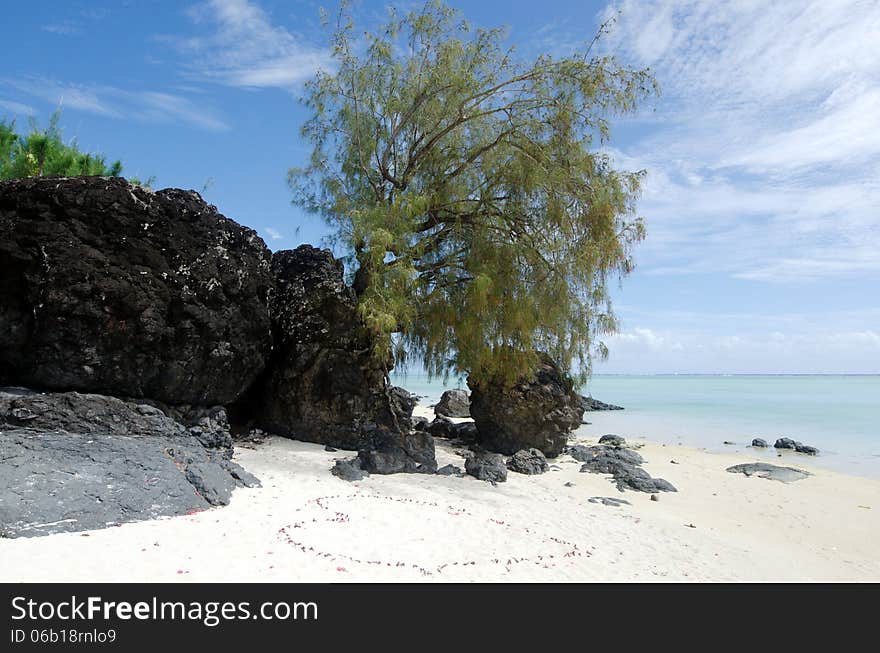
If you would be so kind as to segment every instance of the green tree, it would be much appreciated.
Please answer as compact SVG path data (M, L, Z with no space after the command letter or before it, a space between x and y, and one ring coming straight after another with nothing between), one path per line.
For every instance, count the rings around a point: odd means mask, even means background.
M650 70L628 70L611 57L591 53L605 26L582 52L558 59L544 54L527 63L503 45L502 29L474 29L454 10L434 0L419 11L392 17L380 31L356 39L346 4L341 7L333 35L334 72L322 72L306 85L305 103L314 112L301 131L314 146L308 166L288 173L296 203L324 216L349 254L362 317L377 337L379 355L394 349L398 361L420 359L430 374L467 373L475 380L494 378L508 383L530 371L541 351L548 353L568 372L586 379L594 356L608 355L600 338L617 328L607 289L609 279L627 274L633 267L631 247L644 236L643 222L633 214L643 172L618 171L600 150L609 137L609 119L635 110L637 102L657 91Z
M59 126L61 115L60 110L53 113L46 129L40 129L35 120L31 119L30 132L23 137L15 131L15 121L0 121L0 179L7 179L48 175L76 176L80 175L121 176L122 165L119 160L108 165L104 156L80 152L75 140L65 144Z

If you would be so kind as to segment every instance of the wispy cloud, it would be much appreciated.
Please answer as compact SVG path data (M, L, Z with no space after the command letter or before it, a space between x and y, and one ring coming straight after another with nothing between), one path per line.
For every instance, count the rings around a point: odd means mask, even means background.
M611 353L608 361L597 365L598 372L649 373L752 373L781 372L804 373L829 372L854 373L880 373L880 332L869 329L842 331L826 330L812 333L773 331L748 335L734 334L708 334L692 330L663 331L642 327L626 331L607 340Z
M83 27L81 23L71 20L66 20L61 22L43 25L40 30L47 32L67 36L78 35L83 33Z
M648 221L649 235L640 257L646 272L683 274L722 271L739 278L764 281L803 281L818 277L869 273L880 277L880 131L880 70L870 53L880 41L880 4L855 0L835 2L705 3L689 0L622 1L604 12L622 11L606 47L631 64L652 66L665 92L643 124L642 137L612 152L621 166L650 171L641 208Z
M187 67L192 77L237 87L273 87L289 89L330 65L329 51L308 42L303 38L272 22L271 17L258 5L247 0L210 0L190 8L188 13L195 24L206 29L204 35L188 37L160 37L185 53L191 60Z
M284 237L284 235L276 229L272 227L265 227L264 230L269 236L273 240L282 240Z
M210 131L224 131L230 128L215 111L180 95L156 91L140 90L134 91L106 85L86 84L72 84L44 78L0 78L0 85L5 85L26 94L56 105L118 119L132 119L143 122L158 123L182 123Z
M8 100L0 99L0 107L16 116L29 116L34 115L38 112L33 107L22 103Z

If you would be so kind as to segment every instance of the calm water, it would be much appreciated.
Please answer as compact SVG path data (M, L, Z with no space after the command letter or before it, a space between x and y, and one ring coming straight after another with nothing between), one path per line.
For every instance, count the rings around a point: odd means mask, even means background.
M880 477L880 376L823 376L744 375L722 376L685 375L633 376L627 375L596 375L582 392L604 401L624 406L624 411L586 413L585 418L592 424L582 427L584 435L610 433L706 448L711 451L742 451L779 461L776 450L764 452L745 447L753 437L762 437L772 445L777 437L787 436L820 448L820 456L807 460L799 454L784 455L788 462L803 461L865 476ZM434 403L446 387L467 387L453 378L445 384L438 380L429 381L425 375L393 376L394 382ZM725 440L735 442L736 446L722 445Z

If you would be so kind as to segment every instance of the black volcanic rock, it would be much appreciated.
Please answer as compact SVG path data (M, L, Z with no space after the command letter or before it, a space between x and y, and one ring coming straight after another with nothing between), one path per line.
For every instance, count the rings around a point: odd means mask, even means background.
M434 474L437 470L433 437L429 433L419 432L404 434L383 429L377 429L372 432L366 446L357 454L361 469L373 474L418 473Z
M505 465L503 456L497 453L481 452L477 452L465 459L465 467L466 473L480 480L488 481L492 483L505 482L507 479L507 469Z
M41 177L0 182L0 385L22 385L52 390L68 390L153 399L171 404L216 405L230 403L242 395L262 370L271 349L268 298L272 284L269 251L255 232L224 217L192 191L169 189L154 192L117 178L85 177L63 178Z
M467 391L458 389L444 391L440 400L434 408L435 414L439 416L458 418L465 418L470 417L469 403L470 399Z
M607 403L594 399L594 398L581 395L579 398L580 404L584 411L584 412L597 411L624 410L623 407Z
M777 439L777 440L773 446L778 449L786 449L793 450L797 452L809 455L816 455L820 452L816 447L810 446L786 437Z
M355 292L343 282L343 262L335 259L330 251L303 245L296 249L276 252L271 259L277 288L270 303L275 349L262 381L251 394L258 426L265 430L297 439L352 450L364 449L371 431L377 428L403 433L409 430L408 403L398 391L393 394L385 372L391 367L391 360L379 360L372 354L373 342L358 315Z
M607 434L599 437L599 444L604 444L617 447L621 447L625 445L625 439L621 436L613 434Z
M569 432L581 425L583 412L579 396L572 391L570 381L548 357L543 356L533 379L520 381L511 387L493 383L475 384L470 378L471 394L470 411L477 429L478 442L485 449L511 455L522 449L536 448L548 457L555 457L564 451Z
M187 427L148 405L122 401L118 398L72 392L53 394L0 390L0 534L7 537L32 536L99 528L121 523L189 513L228 503L235 486L256 486L259 481L231 460L229 448L209 448Z
M511 471L523 474L531 475L540 474L547 472L549 467L545 457L540 450L533 448L528 450L520 450L508 459L507 464L507 468Z
M413 411L418 402L418 396L409 392L403 388L395 386L391 386L389 390L390 401L392 410L397 419L400 429L405 431L414 428Z
M676 492L676 488L666 480L652 477L640 466L644 461L638 453L629 449L613 446L597 445L589 447L569 447L568 452L584 463L579 471L606 474L611 474L613 481L621 491L628 489L649 493L663 492Z

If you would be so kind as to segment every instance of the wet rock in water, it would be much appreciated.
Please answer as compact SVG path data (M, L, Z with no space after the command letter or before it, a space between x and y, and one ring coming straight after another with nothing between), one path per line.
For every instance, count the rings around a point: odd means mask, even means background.
M736 443L734 442L725 440L723 443L725 445L735 445Z
M570 432L580 425L583 413L579 397L572 389L572 383L549 357L542 355L541 359L533 379L529 380L522 379L512 386L490 382L477 383L471 378L467 379L471 390L470 412L474 420L478 434L477 441L486 450L512 455L521 449L537 448L548 457L556 457L564 450Z
M574 487L575 485L574 483L570 482L566 482L564 485L564 487Z
M458 389L444 391L439 402L434 406L434 411L436 415L455 418L465 418L470 417L470 399L467 391Z
M434 474L437 470L433 437L429 433L419 432L402 434L384 429L377 429L372 432L367 446L357 454L362 469L372 474L419 473Z
M262 381L249 394L248 401L260 427L268 431L304 441L330 445L349 450L361 450L366 446L372 430L378 427L402 433L409 432L407 412L410 401L388 383L386 373L392 362L379 360L373 354L373 340L358 314L355 291L344 283L343 264L329 250L303 245L296 249L274 252L271 265L276 286L270 305L274 349Z
M779 438L773 446L778 449L786 449L809 455L817 455L820 451L815 447L804 444L789 438Z
M621 507L623 505L631 505L630 502L623 499L611 497L605 497L598 496L594 497L590 497L587 502L599 504L607 506L617 507Z
M607 434L600 437L599 444L603 444L611 446L620 447L624 446L626 441L623 437L617 435L611 434Z
M505 465L503 456L497 453L481 452L476 452L465 460L465 469L468 474L480 480L484 480L494 483L505 482L507 478L507 469Z
M461 477L465 475L463 471L459 466L448 464L438 469L436 473L440 475Z
M185 426L153 407L109 397L71 392L43 394L0 391L0 520L8 537L29 536L101 528L114 524L184 514L228 503L235 486L257 486L260 481L231 460L228 448L209 448Z
M526 450L520 450L508 459L507 464L507 468L511 471L523 474L532 475L541 474L547 472L549 467L545 457L540 450L533 448Z
M756 438L752 440L751 446L753 447L760 448L764 448L768 447L768 443L763 439L759 438Z
M790 467L783 467L765 463L746 463L729 467L726 471L733 473L741 473L747 476L756 476L788 483L804 479L810 475L808 472Z
M666 480L659 478L654 478L639 466L644 462L641 456L634 451L627 449L602 445L590 447L584 447L583 451L578 452L585 460L580 472L611 474L619 490L623 490L627 488L648 493L663 492L676 492L676 488Z
M227 404L238 399L261 373L272 348L268 303L273 282L269 266L271 254L257 233L224 217L193 191L170 189L154 192L120 178L84 177L35 177L0 182L0 385L22 385L49 390L87 392L209 406Z
M359 457L350 459L343 459L337 460L331 470L331 474L343 480L351 482L363 480L370 474L362 469Z
M329 452L337 452L338 450L337 448L333 447L330 445L325 445L324 450L324 451Z
M581 395L579 399L580 404L584 412L595 411L623 410L623 407L618 406L611 404L605 403L589 397Z

